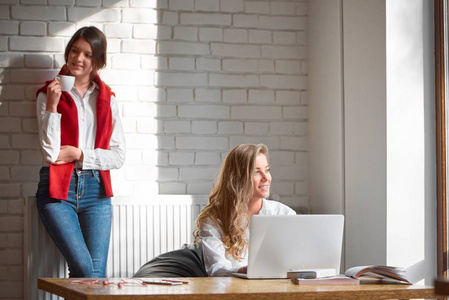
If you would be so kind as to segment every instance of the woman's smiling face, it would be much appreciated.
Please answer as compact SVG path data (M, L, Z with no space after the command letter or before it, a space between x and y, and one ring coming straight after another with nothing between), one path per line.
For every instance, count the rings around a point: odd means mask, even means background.
M270 192L271 176L270 169L267 158L265 154L259 154L256 158L255 165L255 169L253 179L253 185L254 191L252 199L255 200L269 197Z
M88 77L89 79L93 69L92 48L88 42L84 38L80 38L74 42L69 52L68 56L67 65L71 74L72 75L78 78L83 78Z

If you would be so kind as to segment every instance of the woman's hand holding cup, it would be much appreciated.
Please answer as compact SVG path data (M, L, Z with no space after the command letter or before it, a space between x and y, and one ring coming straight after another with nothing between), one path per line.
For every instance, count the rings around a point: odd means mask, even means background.
M62 93L62 91L69 91L73 87L75 79L73 76L59 75L47 86L47 104L46 111L51 112L57 112L57 106Z

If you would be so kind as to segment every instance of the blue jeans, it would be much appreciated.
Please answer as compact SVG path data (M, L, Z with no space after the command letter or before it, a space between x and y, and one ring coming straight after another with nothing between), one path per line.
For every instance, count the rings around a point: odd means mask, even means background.
M98 171L92 170L73 170L67 201L49 198L49 167L43 167L40 171L40 181L36 195L37 201L37 207L42 223L60 251L66 259L69 269L69 277L106 277L106 266L110 239L112 215L111 199L104 196L104 188Z

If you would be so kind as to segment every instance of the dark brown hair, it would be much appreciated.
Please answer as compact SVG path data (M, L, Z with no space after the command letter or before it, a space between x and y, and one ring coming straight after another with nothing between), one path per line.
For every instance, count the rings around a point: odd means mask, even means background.
M73 45L78 39L83 38L89 43L92 49L92 54L93 72L92 70L93 75L96 75L97 71L105 67L106 63L107 41L105 36L102 31L95 27L91 26L79 28L72 37L66 47L64 57L67 64L69 54L71 49Z

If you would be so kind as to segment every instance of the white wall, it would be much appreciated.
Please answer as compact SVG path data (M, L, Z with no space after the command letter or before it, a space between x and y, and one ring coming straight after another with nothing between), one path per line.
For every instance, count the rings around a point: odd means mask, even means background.
M275 197L293 207L308 206L308 161L307 40L306 38L308 1L196 0L47 0L0 0L0 295L11 299L21 299L23 276L23 202L21 198L35 194L41 160L38 148L35 109L35 90L46 80L52 78L63 63L63 47L78 27L92 24L103 30L108 38L108 67L100 75L117 93L127 140L127 158L124 168L112 173L115 196L146 198L159 194L208 194L223 157L234 146L241 143L266 143L271 151L271 161L274 179L272 190Z
M410 279L414 282L424 281L432 285L436 271L435 176L433 58L432 2L428 1L364 1L344 0L332 3L335 7L330 7L326 1L311 1L310 6L310 32L319 27L323 35L310 35L310 124L311 150L319 147L321 143L328 143L344 155L330 157L312 150L310 169L311 176L310 205L315 212L342 212L346 217L345 252L345 269L355 265L374 264L389 264L407 268ZM329 112L321 113L321 107L336 107L333 118L328 118ZM328 166L333 167L334 177L328 176L324 172ZM328 72L327 60L333 60ZM328 92L315 93L316 88ZM341 137L341 147L335 137ZM318 45L326 50L314 49ZM320 81L322 73L328 75ZM333 36L326 44L329 34Z

